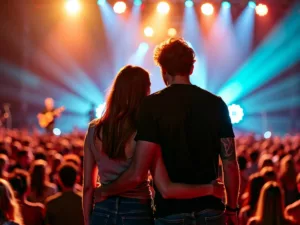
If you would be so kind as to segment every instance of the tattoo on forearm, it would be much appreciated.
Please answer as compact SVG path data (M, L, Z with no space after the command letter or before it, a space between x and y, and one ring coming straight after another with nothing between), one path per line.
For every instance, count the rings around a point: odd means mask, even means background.
M235 146L234 138L221 138L221 158L224 159L228 160L232 160L236 159Z

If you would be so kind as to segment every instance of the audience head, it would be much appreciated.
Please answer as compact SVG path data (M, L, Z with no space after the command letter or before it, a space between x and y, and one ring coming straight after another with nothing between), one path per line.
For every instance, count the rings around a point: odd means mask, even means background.
M52 98L46 98L44 102L45 104L46 109L48 110L52 110L54 107L54 99Z
M274 165L273 161L272 160L272 155L266 154L264 154L264 156L263 154L259 160L258 164L259 170L261 170L265 167L273 167Z
M36 161L37 160L42 160L47 161L47 155L44 149L40 148L38 149L37 150L34 155Z
M21 169L27 169L29 167L30 163L30 160L31 156L30 158L31 153L29 148L25 148L17 152L17 160L18 164L23 168Z
M132 66L128 65L121 69L114 81L111 88L106 101L106 107L103 116L96 123L96 129L95 133L102 141L104 152L111 158L125 158L125 146L136 130L137 113L142 101L150 92L150 82L149 73L140 67ZM101 130L103 130L103 135L99 135Z
M286 224L286 220L284 216L284 198L283 191L280 187L278 183L274 182L267 182L263 187L260 196L256 213L256 217L259 221L261 225L282 224Z
M261 171L260 173L263 177L265 180L265 182L272 181L277 181L277 176L273 167L264 167Z
M20 199L21 201L26 195L28 190L29 180L29 174L28 172L24 170L16 169L11 176L10 175L9 181L16 194L16 197Z
M288 177L292 179L296 180L297 173L296 170L294 161L291 155L287 155L281 160L280 165L280 176L283 176Z
M47 172L47 163L43 160L36 160L33 164L31 170L30 169L31 183L31 191L35 192L37 196L41 197L43 194L43 192L46 180Z
M163 42L155 48L154 53L154 60L157 65L160 66L165 83L168 85L168 79L169 79L175 76L190 76L193 72L195 60L195 54L194 50L190 47L186 41L180 38L172 38Z
M63 189L73 189L76 183L77 175L78 171L78 167L73 164L75 163L72 163L68 162L70 163L65 163L59 167L58 172L58 174L59 182Z
M257 163L259 158L259 151L255 150L252 150L250 154L250 159L252 163Z
M21 225L22 225L22 218L20 212L18 203L15 197L12 189L8 182L5 180L0 178L0 223L6 221L13 221Z
M1 173L6 170L8 163L9 159L8 159L7 155L3 154L0 154L0 175L1 177Z
M240 171L244 171L247 167L247 159L243 156L238 156L238 162Z
M80 167L81 167L81 162L82 164L80 157L78 155L74 154L67 154L66 156L65 154L63 158L64 162L69 162L74 163L75 166Z
M249 179L248 190L248 195L247 205L250 206L251 210L255 210L257 206L257 204L261 190L265 182L264 178L258 173L251 175Z

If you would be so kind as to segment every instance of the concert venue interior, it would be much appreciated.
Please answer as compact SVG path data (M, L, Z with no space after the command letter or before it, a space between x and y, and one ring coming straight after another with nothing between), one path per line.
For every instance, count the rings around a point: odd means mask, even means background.
M151 91L155 92L164 87L159 68L154 65L152 54L155 45L163 40L173 36L185 38L195 50L197 59L194 73L191 77L193 83L223 98L228 106L235 105L231 109L237 132L254 132L262 136L266 131L281 135L286 133L299 131L300 81L299 47L300 29L300 9L299 2L291 0L266 0L262 1L234 0L229 1L213 0L204 1L200 0L192 1L175 0L162 3L152 0L132 0L123 2L99 0L70 1L58 0L49 1L45 0L6 0L1 2L1 32L0 36L1 78L0 100L2 104L9 103L13 127L30 127L37 126L36 114L42 109L45 97L53 97L57 106L65 106L66 110L55 125L65 133L76 127L86 129L89 118L88 113L92 108L100 110L103 106L107 89L119 69L128 63L143 66L151 73Z

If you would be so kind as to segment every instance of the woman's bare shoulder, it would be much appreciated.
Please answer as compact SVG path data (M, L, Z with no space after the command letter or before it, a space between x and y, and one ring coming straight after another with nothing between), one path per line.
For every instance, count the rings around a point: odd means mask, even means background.
M258 219L256 217L252 217L252 219L251 217L247 224L248 225L259 225Z

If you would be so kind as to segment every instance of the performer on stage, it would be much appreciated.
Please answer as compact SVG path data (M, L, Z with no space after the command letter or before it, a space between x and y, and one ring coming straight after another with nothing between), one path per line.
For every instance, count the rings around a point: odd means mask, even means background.
M55 126L55 122L56 118L60 116L61 114L65 109L66 108L62 107L55 109L54 107L55 103L53 99L51 98L46 98L44 102L45 104L45 108L42 112L37 115L39 121L39 125L46 130L47 133L52 133Z

